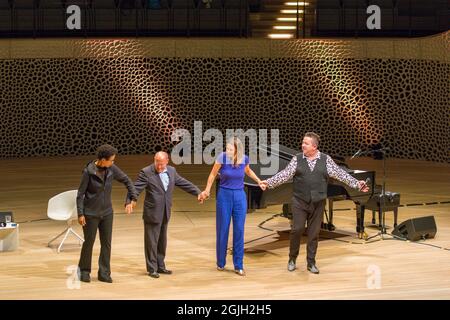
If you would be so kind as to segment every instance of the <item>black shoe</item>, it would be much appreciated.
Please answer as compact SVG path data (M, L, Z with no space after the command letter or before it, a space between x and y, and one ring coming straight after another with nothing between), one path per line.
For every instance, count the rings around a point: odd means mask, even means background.
M112 278L109 276L98 276L98 280L102 282L111 283L113 282Z
M158 269L157 272L161 274L165 274L169 275L172 274L172 271L164 268L164 269L162 268L160 269Z
M155 278L159 278L160 277L159 273L155 272L150 272L149 275L150 277Z
M79 276L80 281L88 283L91 282L90 275L90 274L85 272L81 272L80 277Z
M309 271L314 274L319 274L319 270L316 265L308 265L307 267L308 271Z
M296 269L296 263L295 261L291 259L290 261L289 259L288 265L287 267L288 271L292 272L293 271Z

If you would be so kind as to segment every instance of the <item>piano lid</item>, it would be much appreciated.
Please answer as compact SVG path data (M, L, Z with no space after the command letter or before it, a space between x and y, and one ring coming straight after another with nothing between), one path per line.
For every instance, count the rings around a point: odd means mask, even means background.
M250 163L250 167L261 180L264 180L269 178L286 167L295 155L299 153L299 150L292 149L282 145L278 145L278 148L260 144L257 149L258 159L258 163ZM261 173L262 168L269 168L271 164L261 164L259 161L259 152L261 151L265 152L268 157L276 155L278 162L278 168L275 168L275 173L267 175ZM257 186L255 182L247 176L245 176L244 184L248 185L252 185Z

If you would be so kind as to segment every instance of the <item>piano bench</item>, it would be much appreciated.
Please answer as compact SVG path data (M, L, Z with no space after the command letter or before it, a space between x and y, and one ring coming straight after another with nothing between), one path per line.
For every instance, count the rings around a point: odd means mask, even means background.
M378 194L373 196L371 200L366 204L365 208L372 211L372 223L376 225L375 212L378 212L379 223L378 224L381 228L382 222L382 206L384 212L393 211L394 215L394 229L397 225L398 219L398 208L400 205L400 194L395 192L386 191L384 197L384 204L383 202L383 198L382 194Z

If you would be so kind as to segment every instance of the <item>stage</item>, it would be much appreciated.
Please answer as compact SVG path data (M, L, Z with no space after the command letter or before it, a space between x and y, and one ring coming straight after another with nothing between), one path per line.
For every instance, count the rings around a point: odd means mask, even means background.
M48 199L61 192L78 188L82 169L92 157L68 157L31 158L0 160L0 211L13 211L15 219L20 225L20 246L15 252L0 252L0 299L255 299L450 299L450 252L436 247L450 248L450 168L449 164L410 160L388 159L386 190L400 192L402 205L399 209L399 223L409 218L434 215L438 231L434 239L416 242L374 238L369 244L357 238L355 227L356 221L353 201L335 202L335 232L322 232L317 255L317 265L320 269L320 275L310 274L306 269L304 238L297 264L299 270L287 272L289 221L281 217L270 218L281 211L281 206L273 206L247 215L245 238L246 242L244 264L248 276L242 278L233 272L232 257L228 255L226 270L221 272L215 269L215 202L214 197L202 205L198 205L196 198L179 190L174 193L172 217L169 225L167 267L173 271L173 275L163 275L158 279L151 278L145 273L142 213L143 194L139 199L138 206L132 215L124 214L123 200L126 188L115 182L113 194L113 203L115 211L111 263L113 284L106 284L96 280L99 241L94 245L92 283L78 283L71 281L71 266L77 266L80 250L77 240L70 235L60 254L56 253L56 244L50 249L46 243L65 228L64 223L48 220L46 214ZM116 164L134 180L140 169L152 162L152 155L129 156L119 155ZM177 167L179 173L203 189L211 167L205 165L182 165ZM376 182L381 184L382 162L366 158L347 160L351 168L376 170ZM370 237L379 231L369 226L372 215L366 212L366 229ZM393 228L393 214L389 211L386 216L389 233ZM81 227L77 225L74 229L82 235ZM268 218L262 228L257 226ZM372 281L379 271L378 281Z

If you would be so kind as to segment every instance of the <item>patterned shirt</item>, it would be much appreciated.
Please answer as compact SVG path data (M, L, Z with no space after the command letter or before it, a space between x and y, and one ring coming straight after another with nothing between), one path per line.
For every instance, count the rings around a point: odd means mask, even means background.
M335 179L346 184L355 189L359 189L358 180L353 177L345 171L338 166L332 159L328 154L327 156L326 163L327 173L330 177ZM290 162L285 169L279 172L272 177L267 180L269 188L274 188L282 184L287 182L294 177L297 167L297 156L294 156ZM307 160L308 166L312 172L317 161L320 157L321 153L319 151L316 156L312 160L308 159L303 153L303 158Z

